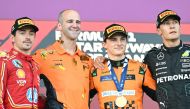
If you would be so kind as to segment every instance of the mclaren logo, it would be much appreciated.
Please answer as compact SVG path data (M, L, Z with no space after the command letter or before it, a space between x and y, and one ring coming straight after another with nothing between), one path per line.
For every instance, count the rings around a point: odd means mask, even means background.
M163 60L164 59L164 55L161 51L157 56L158 61L159 60Z

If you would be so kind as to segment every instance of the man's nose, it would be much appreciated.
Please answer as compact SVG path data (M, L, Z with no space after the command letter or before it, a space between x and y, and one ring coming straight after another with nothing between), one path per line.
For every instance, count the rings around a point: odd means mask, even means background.
M77 27L78 25L75 21L73 24L73 27Z
M123 41L119 40L117 41L118 45L121 45L123 43L121 42Z

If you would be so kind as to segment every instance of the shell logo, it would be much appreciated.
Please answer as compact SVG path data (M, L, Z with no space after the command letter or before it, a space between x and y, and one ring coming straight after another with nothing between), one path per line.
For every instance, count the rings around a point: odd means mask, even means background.
M20 78L25 78L25 73L22 69L18 69L16 73L19 79Z

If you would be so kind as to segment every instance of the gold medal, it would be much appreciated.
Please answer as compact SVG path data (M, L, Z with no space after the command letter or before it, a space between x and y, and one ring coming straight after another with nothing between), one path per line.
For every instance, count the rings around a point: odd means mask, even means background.
M127 103L127 99L123 96L118 96L115 101L115 104L119 107L124 107Z

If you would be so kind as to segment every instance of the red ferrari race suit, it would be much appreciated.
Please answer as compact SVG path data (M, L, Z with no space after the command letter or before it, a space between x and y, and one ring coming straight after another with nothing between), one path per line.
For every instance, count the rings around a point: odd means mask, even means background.
M0 60L0 80L1 78L0 85L0 109L13 109L17 108L22 109L34 109L39 107L37 105L38 101L39 81L40 80L38 74L39 73L38 69L37 64L33 61L31 56L23 54L19 52L14 49L12 49L7 55L6 57L1 57Z

